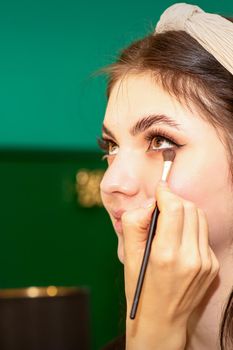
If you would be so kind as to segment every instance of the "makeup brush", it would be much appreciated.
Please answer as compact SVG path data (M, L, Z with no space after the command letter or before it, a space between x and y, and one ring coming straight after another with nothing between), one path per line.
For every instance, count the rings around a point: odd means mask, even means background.
M145 275L148 262L151 249L152 242L155 234L159 212L157 205L156 205L152 215L151 223L150 224L148 236L145 249L143 258L139 275L135 292L132 306L130 314L130 319L134 319L135 318L137 309L142 288ZM163 166L163 170L161 180L166 181L176 154L174 150L172 149L167 149L163 151L163 159L164 161Z

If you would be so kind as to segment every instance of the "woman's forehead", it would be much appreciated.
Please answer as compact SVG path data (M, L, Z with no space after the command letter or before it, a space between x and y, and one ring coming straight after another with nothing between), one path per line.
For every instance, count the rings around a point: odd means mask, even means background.
M104 122L105 125L119 126L121 123L124 127L128 127L132 128L134 124L144 118L152 115L165 116L175 124L180 125L186 121L190 122L190 118L195 117L186 106L181 104L176 98L172 96L153 80L150 74L130 75L119 81L115 84L111 92L108 102L105 115Z
M184 137L187 136L193 139L202 139L209 133L215 133L217 138L216 131L212 125L201 117L195 109L190 110L185 103L183 104L176 98L163 89L159 83L156 83L150 74L144 74L135 75L131 74L116 82L112 90L108 102L103 124L110 131L115 134L122 133L133 134L132 130L138 128L138 124L145 123L145 119L154 119L155 123L151 123L151 126L163 126L171 128L177 132L177 128Z

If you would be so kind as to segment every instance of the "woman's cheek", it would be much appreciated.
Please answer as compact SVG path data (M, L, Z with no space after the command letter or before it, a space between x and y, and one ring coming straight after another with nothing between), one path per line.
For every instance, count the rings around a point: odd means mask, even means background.
M209 243L216 254L221 254L227 246L229 246L231 234L228 233L232 231L233 221L230 214L233 212L233 195L227 185L226 179L218 175L215 180L215 176L219 173L212 174L212 178L209 174L205 176L185 177L187 176L170 178L169 184L174 193L175 193L182 198L192 202L199 208L200 208L205 212L209 230Z

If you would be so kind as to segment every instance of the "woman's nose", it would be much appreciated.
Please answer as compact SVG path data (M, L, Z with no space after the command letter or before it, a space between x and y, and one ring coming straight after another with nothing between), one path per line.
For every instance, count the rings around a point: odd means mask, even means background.
M139 186L141 177L142 167L141 167L138 159L134 159L134 160L123 157L116 157L106 171L100 185L100 190L106 194L121 193L130 196L136 195L139 190Z

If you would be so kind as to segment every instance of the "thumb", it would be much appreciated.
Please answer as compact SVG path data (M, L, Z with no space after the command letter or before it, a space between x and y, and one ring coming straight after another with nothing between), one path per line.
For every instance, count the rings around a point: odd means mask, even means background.
M155 198L150 198L139 208L133 209L135 210L130 210L124 213L121 218L122 219L122 223L124 242L125 255L131 254L135 254L139 251L144 250L148 234L148 230L150 223L152 214L155 207Z

